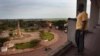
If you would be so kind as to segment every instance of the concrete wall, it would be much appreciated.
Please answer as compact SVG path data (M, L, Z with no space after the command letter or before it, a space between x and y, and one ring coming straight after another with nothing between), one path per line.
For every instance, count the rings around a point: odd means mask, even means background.
M95 28L98 23L99 17L99 5L98 5L96 0L91 0L91 8L90 17L89 26L89 30L91 30L91 31Z
M75 29L76 21L72 19L69 19L68 22L68 40L70 41L75 45L76 45L75 40Z

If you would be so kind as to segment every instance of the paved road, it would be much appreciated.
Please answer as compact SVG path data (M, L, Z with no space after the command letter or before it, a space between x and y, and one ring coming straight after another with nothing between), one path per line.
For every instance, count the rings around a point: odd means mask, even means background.
M64 31L52 30L53 32L57 33L57 34L59 38L57 42L51 45L50 46L51 49L52 47L53 51L51 50L52 53L49 54L51 54L57 51L62 48L66 43L67 45L66 41L67 43L67 33L62 32Z

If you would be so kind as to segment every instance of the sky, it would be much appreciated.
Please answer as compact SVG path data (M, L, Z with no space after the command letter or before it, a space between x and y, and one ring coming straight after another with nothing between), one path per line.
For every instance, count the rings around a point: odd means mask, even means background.
M71 17L72 18L76 17L76 0L0 0L0 19L10 19L25 18L66 18Z

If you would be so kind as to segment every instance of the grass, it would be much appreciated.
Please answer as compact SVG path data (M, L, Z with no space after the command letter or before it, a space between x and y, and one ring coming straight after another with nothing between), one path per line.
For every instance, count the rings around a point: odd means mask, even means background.
M16 44L15 47L17 49L21 49L32 48L38 45L40 41L41 40L32 40L32 41L24 43Z
M40 35L41 39L50 41L54 39L54 35L52 33L48 32L40 32Z

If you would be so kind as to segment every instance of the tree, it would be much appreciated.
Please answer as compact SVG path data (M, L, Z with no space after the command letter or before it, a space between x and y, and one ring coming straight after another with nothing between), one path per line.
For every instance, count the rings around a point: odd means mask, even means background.
M64 30L64 24L67 23L65 20L60 20L56 21L53 21L53 25L56 26L58 26L60 30Z

